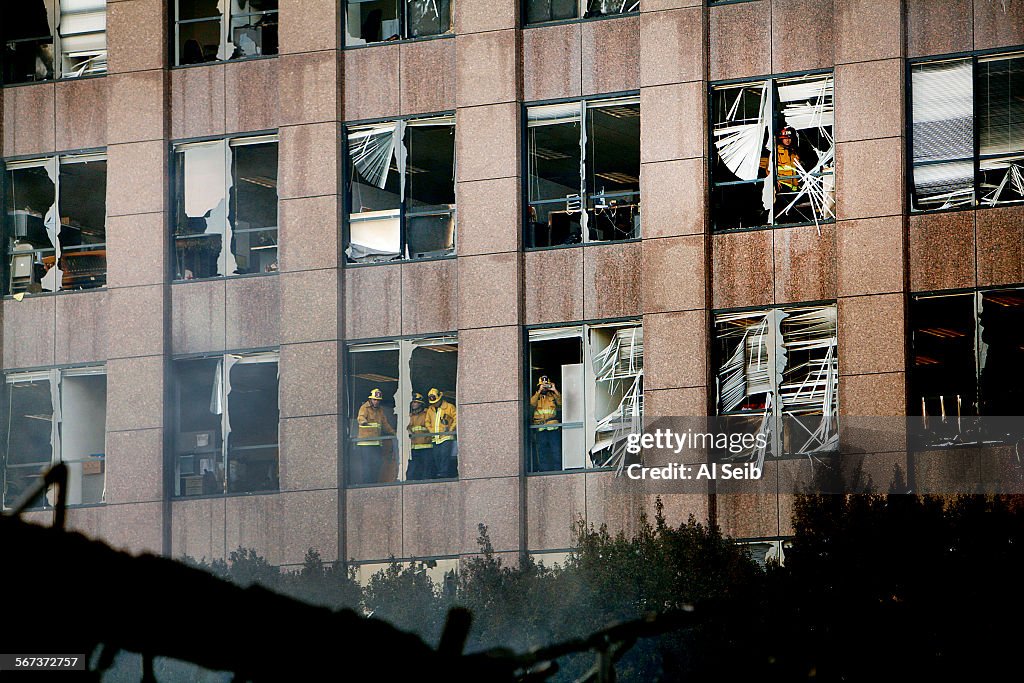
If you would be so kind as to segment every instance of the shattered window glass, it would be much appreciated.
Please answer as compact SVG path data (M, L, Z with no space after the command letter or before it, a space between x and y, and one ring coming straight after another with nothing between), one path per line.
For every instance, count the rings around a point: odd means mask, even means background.
M834 219L835 197L833 76L829 74L716 86L712 90L712 126L713 158L711 206L715 229L722 230L782 225L820 224Z
M541 472L603 467L624 468L627 463L626 435L640 430L643 411L643 327L635 322L530 330L529 335L529 354L530 372L528 421L529 443L528 472Z
M278 145L275 136L257 136L199 143L186 143L175 147L175 280L189 280L225 276L276 272L278 268L278 214L277 191Z
M8 267L7 292L14 295L101 287L106 284L106 253L105 236L106 214L106 160L103 154L84 154L8 163L6 190L7 219L5 224Z
M176 65L187 65L257 56L277 55L278 51L278 0L176 0L175 30L176 34Z
M451 33L451 0L347 0L346 13L346 45L353 46L378 42L420 38Z
M1005 56L979 59L976 76L976 93L978 100L978 126L979 146L978 193L980 205L993 206L1024 201L1024 54L1011 57Z
M634 97L609 100L533 106L527 109L527 156L528 160L526 241L528 247L545 247L636 238L640 235L639 148L639 99Z
M350 128L347 137L349 167L348 171L349 235L345 253L351 263L366 263L453 255L455 248L455 163L454 116L444 116L421 119L403 120Z
M102 503L105 496L106 376L102 366L8 374L5 381L7 410L3 445L4 451L3 507L13 507L39 482L42 474L53 465L63 461L68 467L68 503L73 505ZM52 488L33 501L34 506L52 506L57 498Z
M3 83L22 83L105 73L107 65L106 26L106 0L20 0L4 3L0 13L0 40L3 44Z
M347 468L349 485L362 485L435 479L458 478L457 390L458 356L457 339L453 336L350 345L348 349L348 391Z
M177 431L175 438L175 496L187 496L279 490L278 424L279 420L278 387L278 352L258 352L225 354L220 356L175 361L175 398Z
M835 450L838 444L837 417L838 395L838 377L836 305L719 313L714 316L714 346L717 360L716 389L718 415L729 417L727 424L732 431L765 436L766 448L739 453L733 457L755 460L760 469L766 456L777 454L811 454Z
M910 300L909 317L911 339L910 414L922 417L929 444L971 443L986 437L975 432L985 424L960 418L979 416L1016 416L1024 409L1024 394L1019 381L1019 369L1024 361L1024 349L1020 342L1020 330L1024 328L1024 288L914 295Z
M525 5L526 24L536 24L554 21L610 16L639 11L640 0L526 0Z
M1013 204L1024 200L1024 53L918 62L911 65L912 169L912 208L921 211Z

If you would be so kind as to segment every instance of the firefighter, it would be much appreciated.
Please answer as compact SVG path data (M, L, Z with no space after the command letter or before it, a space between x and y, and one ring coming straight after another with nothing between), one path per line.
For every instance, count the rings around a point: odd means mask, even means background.
M430 473L433 469L433 440L430 434L431 429L428 419L429 415L426 409L426 402L422 394L414 391L410 404L410 416L407 428L410 438L412 451L407 471L407 480L418 480L433 477Z
M456 409L453 404L443 399L443 392L435 388L431 388L427 395L429 406L427 410L427 419L432 431L433 472L427 475L427 478L452 478L458 476L457 457L457 441L456 434L457 422Z
M396 435L396 433L380 404L384 396L379 388L374 388L370 393L367 400L360 407L357 414L358 436L354 461L353 483L375 483L379 480L382 463L382 434Z
M556 471L561 469L562 434L559 425L559 415L562 404L562 396L547 375L539 377L537 391L530 397L530 404L533 411L531 422L534 427L533 431L537 471Z

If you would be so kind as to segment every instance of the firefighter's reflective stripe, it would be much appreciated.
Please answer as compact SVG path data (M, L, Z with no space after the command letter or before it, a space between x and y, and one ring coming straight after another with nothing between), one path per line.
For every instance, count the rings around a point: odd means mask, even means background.
M548 408L538 408L535 412L535 418L536 423L543 423L545 424L556 419L557 409L553 407ZM559 428L556 426L546 426L540 428L540 431L553 431Z
M360 425L358 429L360 439L368 437L380 437L380 423L373 422ZM381 440L372 440L364 441L362 440L357 442L357 445L362 446L381 446Z
M442 402L439 406L430 408L433 426L433 431L435 435L433 439L434 444L440 444L454 439L454 434L444 434L444 432L454 432L456 423L455 409L453 405L447 402Z

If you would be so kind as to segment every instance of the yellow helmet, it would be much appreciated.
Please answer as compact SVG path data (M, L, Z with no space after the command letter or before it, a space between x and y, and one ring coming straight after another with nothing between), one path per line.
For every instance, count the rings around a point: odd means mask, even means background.
M434 404L438 403L441 399L443 395L441 391L433 387L428 393L428 399L430 404Z
M418 392L413 392L411 400L412 402L416 402L425 403L425 400L422 394Z
M374 388L369 395L369 399L383 400L383 394L379 388Z
M544 375L540 377L538 381L538 385L541 385L551 383L548 376Z

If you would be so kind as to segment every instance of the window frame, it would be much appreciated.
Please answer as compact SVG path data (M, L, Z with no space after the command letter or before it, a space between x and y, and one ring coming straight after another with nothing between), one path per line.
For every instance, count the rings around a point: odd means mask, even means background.
M950 212L1009 207L1024 205L1024 199L995 204L985 203L981 195L980 166L985 161L1014 156L1024 157L1024 152L998 154L982 156L980 147L979 100L974 88L977 82L979 63L1005 58L1024 58L1024 44L989 49L918 57L906 60L904 79L906 95L905 119L904 123L907 139L904 167L907 180L906 191L907 215L923 215ZM924 65L958 61L969 62L971 70L972 156L946 161L937 161L914 164L914 101L913 77L916 68ZM958 162L965 163L969 161L972 166L972 196L969 202L934 208L918 208L915 187L915 168Z
M449 6L449 29L444 33L434 34L414 37L409 35L409 0L394 0L400 7L396 8L398 12L399 32L399 37L392 40L384 39L377 41L367 41L361 38L356 38L362 43L353 43L349 41L354 38L349 32L349 10L350 0L344 0L341 27L343 49L357 49L380 45L389 45L446 38L453 38L455 34L455 19L454 4L459 0L451 0Z
M16 86L100 77L106 76L108 68L107 62L109 51L107 40L107 10L110 0L105 0L102 12L104 17L104 27L102 31L84 31L73 35L103 35L104 47L100 50L89 51L98 53L91 59L86 60L81 64L86 64L93 59L102 64L101 68L83 71L75 76L74 69L66 71L64 67L65 53L60 27L60 21L63 16L61 0L54 0L53 9L46 8L48 21L54 26L53 33L49 42L53 49L53 75L49 78L10 81L3 79L3 86ZM22 38L4 42L4 50L7 44L21 42L33 42L42 44L42 36L31 38ZM72 14L91 14L92 12L69 13ZM0 13L0 21L3 21L2 11ZM45 0L40 0L45 8Z
M589 341L590 333L595 330L638 329L641 347L639 371L634 375L634 381L640 383L637 399L639 414L634 417L633 431L639 432L644 424L644 360L643 347L644 325L642 317L622 318L536 325L524 327L523 377L524 383L522 434L524 457L522 467L525 476L544 476L588 472L615 471L624 467L631 456L625 453L625 435L615 436L608 448L621 450L619 466L611 462L617 457L613 452L609 457L609 465L594 465L592 442L596 447L599 424L614 415L615 410L599 420L594 413L597 403L598 378L593 367L594 356ZM562 339L579 339L582 370L583 406L583 420L557 422L560 435L565 428L582 430L582 466L558 469L544 470L533 467L534 453L534 434L542 430L532 424L531 397L537 388L533 380L532 344L536 342L555 341ZM562 394L564 387L556 382L556 389ZM620 431L612 430L613 435Z
M820 226L835 223L839 182L836 158L836 144L834 119L836 99L835 92L835 70L826 68L803 71L769 74L761 76L714 81L708 82L707 117L708 124L705 132L708 158L707 173L707 208L711 234L726 234L734 232L781 229L814 225ZM817 177L832 176L830 217L794 222L778 223L775 206L778 201L778 192L773 192L773 207L768 212L769 223L720 228L717 224L714 206L716 188L742 184L762 185L767 183L769 176L751 181L729 181L715 183L715 169L719 157L715 142L715 100L716 91L742 87L760 83L769 88L771 94L768 98L769 119L772 132L768 143L775 144L781 121L781 110L775 107L780 82L812 80L823 77L831 81L833 122L831 126L831 171L827 173L820 172L813 175ZM769 157L773 165L771 178L777 183L778 162L773 152ZM727 0L726 5L750 0Z
M461 351L457 331L443 333L365 340L352 340L345 343L344 383L345 409L342 451L345 487L349 489L457 481L463 478L461 455L457 455L460 470L455 477L408 479L412 451L411 439L406 427L409 422L409 406L412 394L417 388L412 386L411 369L412 354L415 349L427 346L454 345L456 355ZM366 401L366 397L353 395L352 388L351 360L352 354L381 352L379 351L398 351L398 388L395 406L395 436L380 435L377 440L392 440L398 447L397 473L394 481L352 483L352 476L356 442L367 437L360 437L353 427L359 407ZM453 404L456 410L456 428L454 439L458 444L458 369L456 361L456 395ZM420 387L425 396L428 387Z
M524 29L536 27L604 20L622 17L636 16L640 15L640 0L626 0L634 3L635 9L611 14L603 14L591 16L587 16L587 6L590 0L577 0L576 17L533 22L528 21L528 0L524 0L521 4L520 15L520 24Z
M637 145L639 149L642 122L640 110L640 91L621 92L523 103L522 108L521 158L522 190L521 194L524 210L521 217L522 241L521 249L525 252L629 243L641 240L643 236L642 219L642 188L638 178L637 191L606 194L589 191L589 167L586 152L588 113L593 109L617 106L636 106L638 111L638 126ZM621 239L601 240L590 240L589 229L581 228L581 241L577 242L538 246L532 246L530 209L537 204L567 203L569 198L531 201L531 184L530 123L530 109L550 107L577 104L580 108L579 118L580 132L580 197L582 215L588 213L591 200L597 197L622 197L635 199L639 221L631 237Z
M106 252L107 248L106 234L109 215L106 199L106 192L109 181L109 168L106 173L102 196L104 205L104 241L72 247L84 252L104 251L103 283L95 287L63 288L63 270L58 267L64 251L60 244L60 229L55 229L53 249L35 249L23 253L32 253L39 257L44 252L52 254L55 260L55 266L62 275L59 287L52 291L28 292L12 293L12 260L15 254L12 250L13 239L9 234L8 211L15 210L6 206L7 186L10 182L9 175L11 171L33 168L45 168L53 183L53 202L50 207L56 221L61 225L61 168L66 165L95 162L108 162L106 147L98 149L73 151L41 156L21 157L3 160L0 187L3 192L4 221L0 229L0 237L3 243L1 273L3 278L0 288L4 298L12 298L17 295L26 296L44 296L102 289L106 289L108 273Z
M838 453L840 379L839 370L838 319L838 300L826 300L757 307L711 310L710 331L712 379L714 383L714 415L719 424L719 430L727 432L737 431L738 419L762 417L760 430L768 429L770 448L763 452L749 451L733 456L719 454L717 459L724 461L753 457L758 460L757 466L761 467L767 455L775 461ZM790 367L788 363L776 373L769 373L769 391L764 394L769 397L770 407L721 411L723 389L722 372L728 360L721 353L721 337L718 333L718 326L731 318L738 319L760 315L766 315L766 363L770 366L776 363L776 355L786 342L780 326L783 320L795 313L809 312L817 309L831 309L834 323L834 334L831 345L831 357L827 354L825 360L830 360L833 369L831 375L833 382L831 412L828 418L822 413L822 424L832 424L828 434L834 434L835 447L826 447L824 443L816 449L792 451L786 450L784 441L786 420L803 417L787 410L782 397L786 370ZM746 351L744 351L744 367L746 364Z
M172 500L192 500L204 498L263 495L281 492L281 435L280 398L281 394L280 367L281 356L279 348L264 348L178 356L172 359L173 369L173 436L168 456L168 477L171 481L170 496ZM251 491L229 491L230 480L229 473L231 453L229 442L230 392L226 391L228 374L235 365L251 358L251 363L274 363L277 367L278 420L276 425L277 443L240 447L247 450L276 448L277 457L276 472L277 488ZM223 468L222 491L189 495L183 492L182 476L180 458L185 457L196 457L197 453L187 453L179 441L181 435L192 432L182 432L181 415L181 382L177 368L180 363L216 360L220 375L214 380L220 391L217 399L223 403L219 426L220 452L214 454L214 465L220 464ZM228 362L229 358L235 359L230 368Z
M1006 426L1009 416L993 415L983 410L986 401L991 400L985 395L983 379L983 356L987 356L990 345L983 340L985 328L982 320L984 297L988 294L1012 292L1024 297L1024 282L1015 284L916 292L908 294L907 320L908 370L907 386L908 402L908 419L915 432L915 449L926 450L978 446L1009 443L1009 439L994 439L995 433L990 430ZM948 429L944 438L938 431L929 428L930 420L942 417L936 414L924 415L927 397L921 395L921 382L915 362L919 351L915 342L919 319L915 304L920 301L932 299L948 299L952 297L970 298L973 328L972 332L973 350L971 356L974 399L966 415L957 407L955 437ZM978 436L977 440L950 441L966 435ZM986 423L985 418L992 418L991 424ZM941 422L945 424L947 419L942 418ZM952 413L952 405L947 410ZM962 422L967 422L966 430Z
M255 277L276 276L280 269L280 229L281 217L280 172L281 165L280 148L280 138L277 131L260 131L236 135L170 141L169 145L170 163L170 212L168 245L171 268L170 283L177 286L184 283ZM250 273L223 274L205 277L184 278L178 276L177 240L179 236L178 216L179 204L185 201L180 195L184 188L178 186L178 152L187 150L222 145L224 157L224 189L225 214L223 232L203 234L221 234L221 260L230 249L230 242L235 234L274 232L276 236L277 260L277 269ZM236 229L228 219L231 209L229 200L231 191L236 185L235 181L232 149L265 144L277 145L277 166L275 183L277 220L275 227Z
M67 486L73 486L74 479L85 475L80 471L76 472L74 465L97 462L99 471L90 473L104 476L99 502L72 502L70 497L68 507L88 507L106 504L106 454L109 447L105 420L108 404L106 398L108 394L107 369L105 362L22 370L7 370L2 373L4 390L0 401L7 421L2 427L4 439L0 485L0 510L11 509L17 500L7 501L7 468L26 469L42 464L42 472L59 463L71 464ZM46 379L50 391L52 412L50 419L51 441L49 445L50 457L47 463L30 463L11 466L7 461L9 451L11 414L12 408L10 404L8 387L17 383L34 382ZM64 422L64 382L66 378L100 376L104 378L104 423L103 427L104 449L101 458L64 458L64 442L61 428ZM44 493L41 505L36 505L31 509L48 509L52 508ZM59 407L53 407L52 403L56 398L60 403Z
M342 258L345 268L356 268L431 261L457 258L458 251L458 219L457 186L458 153L455 135L457 122L455 112L451 111L389 118L354 121L345 124L341 138L341 150L343 161L342 178L344 191L342 222ZM398 181L400 186L399 207L396 211L399 224L399 255L392 259L360 262L352 260L348 252L352 245L353 208L354 204L352 189L356 177L353 172L349 140L352 133L392 124L401 127L403 144L407 151L406 134L410 122L415 126L428 126L437 121L436 125L450 125L452 132L452 191L455 201L448 210L452 228L452 246L450 252L417 257L405 257L408 250L407 218L425 215L441 215L435 211L416 212L408 209L408 197L404 194L407 184L408 171L399 171Z
M233 14L231 0L225 2L224 9L215 16L180 20L180 7L179 0L172 0L168 4L172 32L170 48L170 68L184 68L250 60L276 58L280 53L280 45L273 54L244 55L237 57L219 57L223 50L225 54L228 46L238 47L229 41L233 22L236 18L275 15L278 19L278 23L274 25L279 27L280 7L273 10L259 10ZM181 64L181 43L180 28L181 24L209 23L215 20L219 21L220 28L217 58L193 63Z

